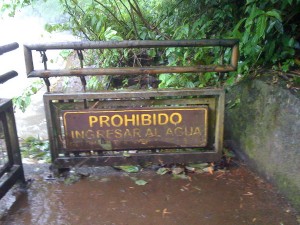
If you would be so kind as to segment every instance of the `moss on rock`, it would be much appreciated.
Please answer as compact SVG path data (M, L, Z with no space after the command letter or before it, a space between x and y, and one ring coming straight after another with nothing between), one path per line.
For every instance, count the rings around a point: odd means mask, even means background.
M226 95L225 128L225 139L233 141L238 148L238 153L243 155L251 161L256 170L260 172L275 183L278 187L280 191L286 195L296 207L300 210L299 197L297 199L294 195L300 196L300 140L299 136L300 130L300 97L291 93L290 90L272 82L272 76L261 76L261 79L249 80L244 81L232 88Z

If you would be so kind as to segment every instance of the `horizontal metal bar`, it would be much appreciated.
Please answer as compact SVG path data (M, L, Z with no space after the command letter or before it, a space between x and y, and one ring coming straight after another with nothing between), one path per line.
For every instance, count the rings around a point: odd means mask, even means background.
M4 176L2 175L5 174L8 170L9 172L10 167L11 167L9 162L7 162L3 165L1 165L0 172L0 177Z
M0 75L0 84L4 83L9 80L17 76L19 74L15 71L10 71L2 75Z
M218 88L204 88L200 89L161 89L139 90L122 90L106 91L96 92L74 93L48 93L44 94L45 101L54 100L63 100L74 99L78 100L91 99L107 99L116 98L120 99L125 98L139 98L162 97L168 97L175 96L173 97L190 96L218 96L224 93L224 89Z
M199 40L166 40L162 41L142 40L113 41L97 41L89 42L91 41L71 42L44 43L32 44L23 45L27 48L31 50L44 51L52 49L52 50L57 49L73 49L77 50L90 49L101 49L106 48L104 49L127 48L148 48L171 47L194 47L217 46L221 46L228 47L233 46L238 43L237 39L203 39Z
M11 43L6 45L0 46L0 55L1 55L8 52L12 51L18 48L19 46L19 44L15 42Z
M118 41L94 41L72 42L42 43L28 45L24 45L24 50L26 70L28 77L39 77L43 78L65 76L76 76L101 75L136 75L151 74L174 73L185 73L216 72L221 73L233 71L237 69L239 49L237 39L203 39L199 40L168 40L160 41L140 40ZM230 63L225 65L208 65L186 66L174 66L146 67L100 68L82 68L67 70L68 69L58 70L34 70L32 55L32 50L43 51L57 49L72 49L76 50L91 49L100 49L123 48L149 48L172 47L205 47L210 46L214 47L217 46L231 47L232 51Z
M221 152L216 152L211 150L208 152L198 152L176 153L139 153L131 154L130 157L125 157L121 155L120 156L116 155L107 156L91 157L62 157L56 158L54 162L54 166L56 169L63 168L67 168L74 167L79 165L81 166L85 165L92 166L105 166L120 165L131 164L129 165L137 164L142 165L149 162L162 164L161 163L167 164L176 163L206 162L213 162L220 159Z
M5 178L3 177L2 176L2 181L0 187L0 199L7 193L14 184L18 181L25 183L23 172L23 168L22 167L18 165L13 165L15 166L12 166L7 174L6 174Z
M203 104L201 105L209 104L209 101L210 102L208 98L193 98L189 99L185 98L185 99L154 99L131 100L121 99L123 100L112 99L114 100L109 100L103 101L105 100L99 100L98 103L99 103L98 107L94 107L97 108L103 108L107 107L109 108L118 106L119 107L129 107L154 106L161 106L170 105L168 106L175 105L198 105ZM73 103L69 103L76 107L77 105L79 106L83 104L81 103L71 102Z
M61 70L35 70L29 73L28 76L29 78L36 77L48 77L69 76L75 76L98 75L134 75L151 74L174 73L185 73L208 72L224 72L233 71L236 69L230 65L223 65L225 66L217 65L198 65L200 66L188 67L136 67L114 68L89 68L77 69L65 70L67 69Z

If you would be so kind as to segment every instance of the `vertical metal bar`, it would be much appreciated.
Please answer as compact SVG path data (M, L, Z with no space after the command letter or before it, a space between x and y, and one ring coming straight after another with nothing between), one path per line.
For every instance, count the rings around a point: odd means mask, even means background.
M25 45L24 46L24 54L25 62L26 70L26 74L27 74L31 73L34 69L34 67L32 55L32 51Z
M48 59L46 53L46 51L40 51L40 54L42 58L42 62L44 65L44 70L47 70L47 63ZM45 83L47 88L47 92L50 92L50 85L51 85L48 77L43 77L43 79Z
M25 178L24 174L23 167L20 150L19 142L18 138L16 125L12 102L10 99L5 105L5 109L1 114L3 115L2 118L6 144L7 150L7 154L9 159L9 163L10 167L16 165L20 166L20 175L19 180L20 178L21 182L25 183Z
M11 141L9 137L10 137L10 133L8 127L8 123L6 114L7 112L5 111L3 112L1 112L1 118L3 125L4 136L5 138L6 150L8 159L8 163L9 167L12 167L14 163L14 159L12 150Z
M48 59L46 53L46 51L40 51L40 54L42 58L42 62L44 65L44 70L47 70L47 63Z
M80 67L83 68L83 61L84 59L83 54L81 49L79 50L77 50L77 54L80 61ZM87 85L86 81L85 76L80 76L80 79L83 86L83 91L86 92L86 85ZM87 100L85 98L84 101L84 108L86 109L88 108L87 104Z
M209 148L213 149L213 144L215 141L215 137L216 117L217 112L216 105L216 97L209 97L208 99L207 97L208 105L209 114L208 121L209 119L208 130L208 144L210 144Z
M234 70L236 70L238 65L239 51L239 44L236 44L232 47L232 51L231 64L234 68Z
M224 55L225 51L224 47L221 46L220 49L220 65L224 65ZM224 78L224 72L219 72L219 81L221 81L221 83Z
M44 103L45 113L47 125L48 134L49 142L49 147L50 149L52 162L54 162L57 157L59 156L57 147L56 142L57 136L55 136L55 132L53 116L53 110L51 98L49 98L45 93L43 97Z
M45 83L47 88L47 92L50 92L50 84L51 86L49 79L50 78L43 78L44 82Z
M216 128L215 133L216 133L215 140L215 149L217 153L221 154L223 149L223 145L224 127L224 119L225 101L225 94L224 89L220 94L218 99L217 106L216 124Z
M6 109L0 109L4 111L1 111L0 114L0 120L2 121L4 137L6 148L7 155L8 159L8 167L12 167L13 165L13 155L11 149L10 141L9 136L9 132L7 124L6 111Z
M20 179L24 184L25 182L25 178L23 170L22 160L21 157L19 144L16 126L14 114L13 109L12 101L10 100L8 103L8 108L6 114L7 126L9 135L8 140L9 138L9 143L12 154L13 160L13 164L18 165L22 168L21 170Z

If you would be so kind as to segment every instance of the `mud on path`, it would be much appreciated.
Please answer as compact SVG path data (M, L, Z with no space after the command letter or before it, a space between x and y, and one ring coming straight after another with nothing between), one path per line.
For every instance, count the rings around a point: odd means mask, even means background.
M94 168L87 169L87 176L74 183L69 184L57 178L51 179L47 164L25 164L26 178L32 180L27 192L14 191L1 200L0 215L0 224L7 225L43 225L76 224L127 225L180 224L196 225L201 224L223 225L246 224L268 224L289 225L298 224L299 217L297 217L295 212L270 184L266 183L243 166L232 168L226 173L222 172L197 174L189 174L189 179L173 179L171 175L157 175L154 170L146 170L133 174L128 174L117 171L110 167ZM133 182L133 177L147 181L147 185L139 186Z

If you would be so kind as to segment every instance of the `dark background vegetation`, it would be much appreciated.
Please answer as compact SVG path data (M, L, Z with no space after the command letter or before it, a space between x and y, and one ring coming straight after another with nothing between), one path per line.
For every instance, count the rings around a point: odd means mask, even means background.
M125 40L160 40L236 38L240 40L240 53L239 68L237 72L225 74L222 81L216 73L194 74L160 74L160 87L195 87L216 86L222 84L232 85L239 78L250 76L260 69L269 69L281 72L292 72L289 78L293 83L300 84L299 78L300 52L300 0L152 0L40 0L17 0L5 4L0 0L2 14L8 14L12 16L21 8L29 5L37 11L45 16L52 14L56 15L56 22L47 24L45 28L50 32L68 31L82 40L112 40L116 41ZM85 56L85 64L89 66L118 66L163 65L180 65L213 64L219 63L220 54L224 55L225 61L229 60L230 53L227 49L217 48L170 48L166 49L146 49L134 50L130 49L116 50L105 50ZM96 78L90 82L99 82ZM97 87L96 83L91 85Z

